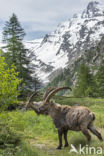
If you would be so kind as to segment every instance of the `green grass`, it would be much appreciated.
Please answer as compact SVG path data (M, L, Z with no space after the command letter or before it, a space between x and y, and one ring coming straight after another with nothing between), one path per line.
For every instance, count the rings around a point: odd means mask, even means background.
M16 110L18 111L6 112L2 112L0 115L0 156L4 155L9 156L48 156L52 155L57 156L73 156L76 154L69 153L70 149L70 144L76 145L74 146L78 148L79 148L79 144L82 144L84 147L86 144L86 139L81 132L77 132L69 131L68 136L69 146L68 148L64 148L60 151L54 149L58 146L58 140L57 131L52 122L49 116L42 116L44 115L37 116L34 111L30 110L26 111L22 111ZM57 103L71 105L80 104L88 107L95 113L96 117L95 124L97 128L102 134L102 135L104 139L104 99L86 98L73 98L65 97L55 96L55 100ZM104 151L104 143L100 143L98 139L94 136L92 134L92 140L90 146L94 146L95 147L101 146ZM39 98L37 96L35 100L37 100L38 102Z

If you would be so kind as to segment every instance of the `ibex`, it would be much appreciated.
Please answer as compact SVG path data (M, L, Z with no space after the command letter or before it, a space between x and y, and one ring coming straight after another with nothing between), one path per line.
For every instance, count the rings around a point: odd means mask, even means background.
M30 96L27 102L26 107L30 106L38 115L40 114L49 115L52 119L54 124L58 131L59 144L57 148L57 149L61 149L62 145L62 135L64 134L65 143L65 147L67 147L68 146L67 135L68 130L78 131L82 131L82 133L86 136L88 143L91 139L91 137L88 131L89 130L95 135L97 136L100 141L103 141L101 134L96 130L93 124L94 119L95 121L95 116L93 112L90 111L87 107L81 106L72 106L63 105L63 106L52 101L50 101L50 98L57 92L63 89L70 89L71 91L71 88L67 87L60 87L56 88L51 88L46 91L43 97L43 101L37 102L31 102L31 100L34 95L34 94Z

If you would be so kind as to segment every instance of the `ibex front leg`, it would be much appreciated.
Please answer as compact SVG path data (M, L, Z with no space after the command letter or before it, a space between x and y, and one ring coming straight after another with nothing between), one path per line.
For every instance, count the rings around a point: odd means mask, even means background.
M68 130L64 130L64 137L65 143L64 147L67 147L68 146L67 135Z
M58 130L58 132L59 144L57 148L57 149L61 149L62 145L62 138L63 130Z

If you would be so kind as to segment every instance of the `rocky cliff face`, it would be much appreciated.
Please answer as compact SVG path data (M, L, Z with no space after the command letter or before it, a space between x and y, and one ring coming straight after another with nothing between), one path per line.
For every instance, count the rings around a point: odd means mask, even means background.
M82 13L83 14L75 14L72 19L69 20L59 25L56 30L49 35L46 35L43 39L31 41L32 42L25 42L26 47L31 49L33 53L30 53L31 65L32 67L36 66L37 71L36 71L38 75L43 82L49 82L50 75L54 76L54 72L56 77L57 73L63 69L68 66L69 67L80 57L84 54L84 51L96 45L100 40L104 34L104 9L98 2L94 1L89 3L87 7Z

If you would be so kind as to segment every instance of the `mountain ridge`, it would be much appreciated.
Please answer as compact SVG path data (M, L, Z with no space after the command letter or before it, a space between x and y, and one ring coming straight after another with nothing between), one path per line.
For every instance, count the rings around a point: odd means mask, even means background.
M79 57L83 54L85 50L90 49L91 47L96 45L100 40L104 34L104 7L101 6L100 3L96 2L97 1L93 1L88 4L88 5L84 11L80 14L74 14L73 18L69 19L68 21L64 22L59 25L58 26L55 31L50 34L47 34L44 38L39 41L38 45L32 43L32 47L30 46L29 46L33 53L35 57L32 57L32 61L31 66L34 66L34 64L38 64L37 70L37 74L41 79L44 83L48 83L51 79L52 81L50 74L54 79L54 72L56 77L57 75L58 71L62 71L64 68L71 67ZM41 65L39 65L39 60L41 63ZM27 48L29 47L25 44Z

